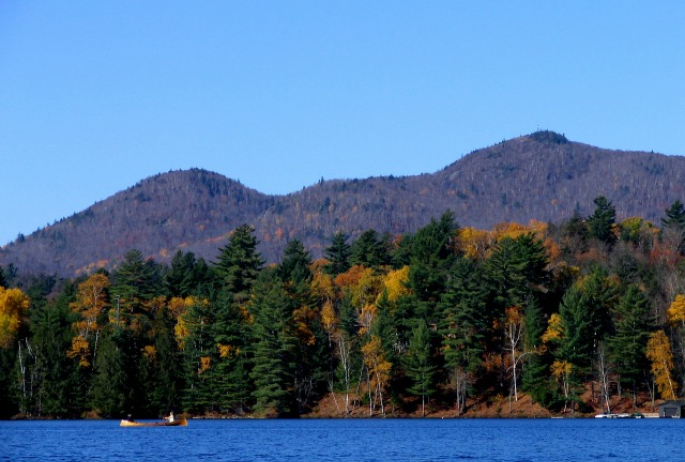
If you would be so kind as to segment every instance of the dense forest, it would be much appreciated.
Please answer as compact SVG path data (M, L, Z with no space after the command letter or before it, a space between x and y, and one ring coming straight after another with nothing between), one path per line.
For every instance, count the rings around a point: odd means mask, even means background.
M586 217L578 213L562 223L502 223L488 230L459 226L450 210L413 233L397 235L368 230L353 240L340 231L331 237L323 258L315 260L300 240L290 239L278 264L265 265L253 227L239 225L222 244L215 262L179 250L167 265L145 257L139 250L130 250L118 267L67 280L51 276L22 276L12 264L1 269L0 279L0 417L158 416L171 410L198 415L298 416L307 414L324 397L333 392L345 414L362 407L368 415L389 415L411 408L423 416L431 409L449 409L462 416L474 400L501 395L517 401L524 394L554 412L582 411L587 405L582 396L590 383L607 412L613 395L672 399L685 394L685 206L677 200L665 212L657 225L638 217L617 222L614 204L601 195L594 200L594 212Z

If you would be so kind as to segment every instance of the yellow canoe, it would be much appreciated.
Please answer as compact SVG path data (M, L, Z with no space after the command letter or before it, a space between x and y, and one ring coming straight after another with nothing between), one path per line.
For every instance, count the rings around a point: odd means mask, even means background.
M159 422L138 422L125 419L122 419L120 423L120 427L162 427L183 426L187 426L187 421L185 418L181 418L170 422L169 421Z

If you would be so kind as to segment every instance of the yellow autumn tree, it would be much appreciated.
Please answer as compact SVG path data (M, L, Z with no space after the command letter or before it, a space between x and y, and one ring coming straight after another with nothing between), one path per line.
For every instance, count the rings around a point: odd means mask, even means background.
M493 246L493 239L488 231L480 230L470 227L466 227L458 230L457 243L457 248L463 253L466 258L477 260L483 260L486 258L488 250Z
M513 222L505 222L496 224L493 228L492 233L496 241L499 242L507 238L514 240L519 237L532 231L531 228L521 224Z
M405 266L398 270L388 272L382 280L383 285L387 292L388 300L393 303L403 296L409 294L410 292L408 285L409 275L409 266Z
M670 306L667 312L668 321L672 324L677 324L685 327L685 295L678 294L673 301Z
M86 339L90 339L92 335L99 331L98 319L110 306L107 299L107 291L110 286L109 278L105 274L98 273L91 276L79 285L77 290L76 299L70 306L71 311L77 315L78 319L73 325L78 335Z
M83 367L86 368L91 366L90 357L90 345L87 339L81 335L76 335L78 336L72 338L72 344L71 348L67 352L67 357L72 358L77 358L79 367Z
M338 358L342 374L341 377L345 392L345 409L346 415L350 415L350 393L352 382L352 342L348 335L344 330L339 328L340 320L331 301L326 301L322 307L320 316L322 325L328 337L329 345L334 346L334 353ZM331 381L330 386L332 391L334 387Z
M668 400L677 399L676 391L678 387L677 383L673 380L672 371L674 364L669 340L663 330L658 330L651 335L647 345L646 356L651 362L651 370L658 390L662 398Z
M321 271L314 273L310 287L312 295L322 302L331 301L335 299L336 295L336 288L333 279L330 275Z
M367 381L369 388L369 414L372 415L376 402L380 406L381 414L384 414L384 392L390 377L390 373L392 365L386 358L382 348L381 339L375 335L371 335L370 339L361 349L363 359L367 372Z
M313 331L312 327L320 318L318 311L308 306L303 306L293 311L293 319L295 330L294 332L300 344L311 346L316 343L316 336Z
M573 366L571 363L564 361L555 361L550 368L553 377L557 380L561 388L565 398L563 412L567 412L567 407L570 394L570 385L571 375L573 371Z
M550 317L548 323L548 327L542 337L543 344L553 343L558 341L563 338L564 333L563 330L563 326L561 316L557 313L553 313Z
M321 319L322 325L329 338L333 339L337 333L337 329L339 321L337 316L332 302L326 301L323 306L321 310Z
M15 288L11 289L6 289L0 286L0 348L9 348L12 344L16 337L29 308L29 297L19 289Z
M179 351L185 349L186 340L192 329L200 325L204 324L204 318L192 315L191 308L196 306L203 307L208 306L208 300L199 300L193 297L179 298L181 297L172 297L168 303L168 307L172 314L176 319L176 324L174 327L174 334Z
M679 355L681 359L685 359L685 296L681 294L677 294L667 311L667 319L672 328L673 335L677 341L674 342Z
M377 316L378 311L376 306L372 304L365 304L362 308L358 317L358 323L360 327L359 332L360 335L365 335L370 334L373 324Z

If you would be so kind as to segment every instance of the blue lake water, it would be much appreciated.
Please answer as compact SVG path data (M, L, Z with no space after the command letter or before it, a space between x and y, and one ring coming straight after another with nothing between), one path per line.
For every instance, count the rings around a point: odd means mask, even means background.
M190 420L188 427L158 428L120 428L117 421L0 421L0 461L149 461L164 460L203 461L328 461L345 462L400 461L500 461L507 462L546 461L644 461L683 460L682 449L685 436L685 420L663 419L621 420L569 419L531 419L397 420L389 419L303 420Z

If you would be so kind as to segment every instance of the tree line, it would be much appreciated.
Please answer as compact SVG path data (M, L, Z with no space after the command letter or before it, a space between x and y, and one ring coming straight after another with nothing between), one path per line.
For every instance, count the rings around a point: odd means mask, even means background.
M332 236L324 258L314 261L300 240L289 241L278 264L264 265L252 227L245 225L235 228L213 262L179 250L168 265L149 259L136 250L129 251L115 268L64 281L50 276L19 277L11 265L0 272L0 416L157 416L172 410L194 414L284 416L306 415L324 396L333 396L341 415L363 410L371 416L449 407L459 416L476 402L503 395L517 401L524 392L542 406L558 412L586 409L588 389L608 413L614 396L673 399L685 393L685 206L678 200L667 209L659 226L637 217L617 222L613 203L598 196L592 216L576 214L561 224L503 223L488 231L459 226L450 211L411 234L395 236L368 230L352 241L341 231Z

